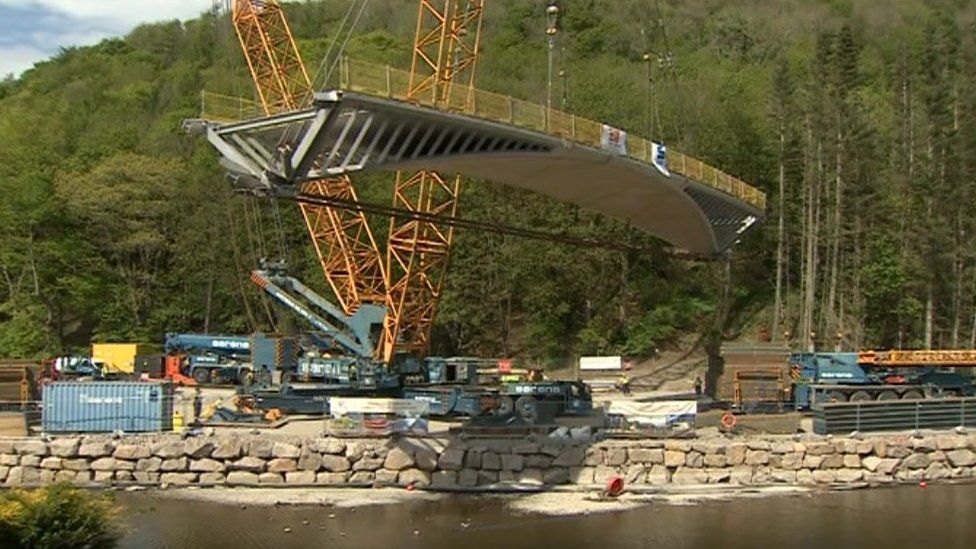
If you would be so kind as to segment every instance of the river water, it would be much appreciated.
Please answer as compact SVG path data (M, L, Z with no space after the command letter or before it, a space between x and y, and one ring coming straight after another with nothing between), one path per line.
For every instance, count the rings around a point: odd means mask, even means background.
M932 549L976 547L976 484L864 490L703 503L683 506L654 504L636 510L566 517L514 513L505 509L505 499L458 496L432 501L355 508L239 506L165 498L140 493L119 495L119 502L125 507L128 532L120 544L124 548L260 548L319 547L408 548L412 547L507 548L636 547L701 548L836 548L840 547L889 548L907 547Z

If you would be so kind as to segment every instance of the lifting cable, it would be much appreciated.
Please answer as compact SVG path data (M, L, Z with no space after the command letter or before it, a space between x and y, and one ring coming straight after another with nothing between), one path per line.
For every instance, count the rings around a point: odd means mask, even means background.
M257 323L249 301L243 276L247 272L244 268L242 263L237 226L235 216L231 214L230 208L225 208L231 238L234 263L238 272L237 278L239 283L240 294L244 305L247 322L252 332L257 331Z
M345 52L353 33L366 10L369 0L353 0L342 19L336 32L329 43L329 47L325 52L312 80L312 89L317 90L326 86L340 60ZM358 3L359 9L348 30L345 28L350 16ZM332 51L344 31L346 35L333 58ZM332 62L328 63L331 57Z
M674 60L672 51L669 43L660 5L660 0L655 0L655 5L656 25L661 37L664 48L664 58L659 57L659 62L663 65L664 71L671 79L674 94L680 94L679 85L676 72L674 68ZM682 142L682 135L680 126L677 121L677 117L671 116L675 132L675 141ZM682 105L685 103L679 101L678 103Z
M282 261L287 261L287 250L285 230L280 211L276 200L269 198L269 201L271 208L275 225L275 232L277 237L278 255L278 259Z
M266 251L261 224L259 204L245 198L243 207L245 222L245 226L248 234L252 259L262 259L266 258ZM269 322L273 329L277 332L275 324L274 317L271 311L268 298L262 291L260 299ZM254 256L257 250L257 257ZM249 217L248 212L252 213Z
M622 251L661 252L666 256L679 259L699 261L708 261L712 258L675 249L661 248L657 246L629 244L624 242L584 237L544 231L470 219L432 214L425 212L398 208L370 202L354 201L332 197L299 194L292 197L282 197L298 202L359 212L448 225L452 227L526 238L549 241L582 247L599 248Z

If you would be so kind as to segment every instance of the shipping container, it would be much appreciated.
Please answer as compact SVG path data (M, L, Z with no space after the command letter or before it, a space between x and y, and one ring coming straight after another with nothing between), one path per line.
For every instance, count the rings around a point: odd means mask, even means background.
M92 360L101 361L105 363L107 367L107 373L134 373L135 357L139 355L151 354L156 351L156 346L148 344L136 343L92 343Z
M173 386L168 382L54 382L44 386L42 396L42 430L49 433L70 432L155 432L172 430L173 403L174 399Z

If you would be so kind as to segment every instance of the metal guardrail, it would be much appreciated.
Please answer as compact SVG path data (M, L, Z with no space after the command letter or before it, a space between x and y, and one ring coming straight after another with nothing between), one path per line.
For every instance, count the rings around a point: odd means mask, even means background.
M826 403L813 404L813 431L818 434L883 431L964 427L976 427L976 397L927 399L915 400Z
M263 116L266 114L260 103L248 99L205 91L201 91L201 113L204 118L212 121L229 123Z
M445 101L434 101L432 94L421 94L420 98L411 102L449 112L456 112L549 134L597 148L602 148L603 125L595 121L501 94L470 88L457 87L449 90ZM384 65L368 63L344 58L340 64L338 88L351 91L407 102L410 77L409 72ZM716 189L764 211L766 203L765 194L739 179L688 155L670 149L667 154L669 170ZM258 102L202 91L202 116L206 119L222 122L236 121L261 116L265 113ZM652 163L653 145L649 139L627 135L627 156L648 164Z

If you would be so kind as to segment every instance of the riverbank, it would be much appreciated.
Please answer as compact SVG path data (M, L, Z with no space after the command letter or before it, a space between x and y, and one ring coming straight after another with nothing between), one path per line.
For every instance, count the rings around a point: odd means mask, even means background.
M279 436L271 433L227 433L185 437L172 434L43 438L0 438L0 480L7 486L35 486L61 481L100 486L221 486L264 487L268 486L370 488L393 486L479 492L552 489L563 486L596 491L617 475L634 489L700 485L737 486L836 486L885 485L976 478L976 435L951 433L897 434L845 437L748 435L659 440L618 440L556 439L544 436L512 439L468 439L449 437L344 439Z
M810 494L812 488L783 486L747 487L733 485L703 486L648 487L633 488L616 498L606 498L597 490L589 490L572 486L556 487L533 491L510 491L456 492L425 489L381 488L367 490L319 487L314 490L284 487L272 488L185 487L164 490L152 489L151 494L158 498L210 503L218 505L272 507L290 506L341 509L353 509L370 506L399 505L438 501L453 497L488 497L511 512L563 516L626 511L654 504L687 505L715 501Z

